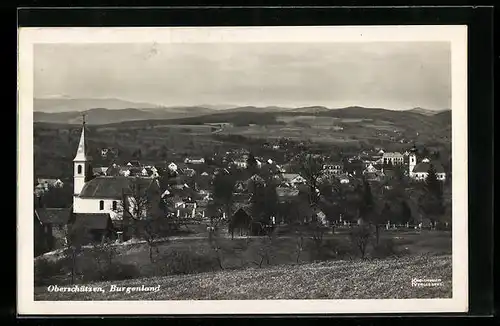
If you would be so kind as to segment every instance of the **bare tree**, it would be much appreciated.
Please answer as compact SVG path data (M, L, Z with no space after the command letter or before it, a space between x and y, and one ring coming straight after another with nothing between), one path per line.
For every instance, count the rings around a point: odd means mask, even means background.
M266 237L261 239L262 242L259 247L257 251L258 260L253 262L253 263L261 268L264 262L268 265L271 265L272 260L274 257L274 248L276 236L273 230L267 230Z
M106 274L109 269L113 264L115 258L118 254L117 250L113 243L109 241L104 240L99 243L93 246L92 250L94 261L96 262L98 271L102 280L106 280Z
M367 249L372 237L372 233L368 225L367 225L363 223L352 230L350 234L350 238L353 244L359 251L362 259L364 259L366 254Z
M66 229L65 240L65 245L63 251L64 255L63 262L64 267L69 270L71 278L71 284L75 284L77 274L77 270L78 256L82 250L82 246L84 242L84 238L83 234L73 227L73 225L68 225Z
M323 172L323 159L321 156L305 153L303 153L297 156L298 171L306 181L309 189L309 201L311 206L315 206L319 200L319 194L318 189Z
M233 196L233 192L235 185L236 180L232 175L222 172L217 174L213 182L214 192L214 200L217 205L222 208L225 214L227 219L229 219L232 213L232 208L234 200Z
M207 206L207 213L209 218L209 222L207 226L208 238L208 242L210 247L215 254L215 258L220 269L224 269L223 262L223 250L221 242L219 238L219 227L224 224L224 220L222 216L222 210L216 202L210 201Z
M322 224L319 219L315 214L313 217L313 222L309 225L309 229L311 233L311 240L313 241L314 251L317 257L321 259L322 258L323 250L323 237L325 232L325 228Z
M170 232L170 224L163 211L159 191L159 187L156 186L153 180L141 178L131 178L128 188L123 190L121 203L117 208L117 212L122 214L123 228L126 240L132 235L138 238L145 240L149 248L149 257L151 262L154 262L153 252L160 253L157 247L159 238L168 236Z
M296 262L297 264L300 262L300 258L303 250L304 240L302 233L299 231L296 238Z

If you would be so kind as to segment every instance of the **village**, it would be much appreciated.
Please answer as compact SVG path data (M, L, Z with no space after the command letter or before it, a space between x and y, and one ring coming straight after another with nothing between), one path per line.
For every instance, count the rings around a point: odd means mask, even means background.
M305 42L221 42L178 42L87 44L45 44L35 47L33 109L26 114L34 129L21 135L33 138L32 151L23 152L23 161L33 160L33 168L21 174L33 200L33 222L18 231L33 237L33 245L23 247L33 265L34 301L163 300L236 300L286 300L455 298L457 231L464 232L464 218L457 218L457 192L466 173L457 166L465 155L455 142L457 133L452 131L452 110L461 110L451 99L450 45L445 42L348 42L316 42L312 36ZM415 280L440 279L438 287L415 287ZM104 289L96 292L74 292L53 290L83 288ZM111 291L118 288L159 289L154 291Z
M117 158L108 166L94 166L87 142L86 127L84 123L74 161L73 200L62 207L51 207L46 199L68 185L59 179L39 178L35 187L35 233L36 255L63 248L68 244L68 229L79 235L85 245L109 240L120 243L141 235L128 230L135 221L160 219L169 225L167 235L183 225L195 225L203 236L210 237L213 232L225 237L246 236L264 236L278 228L294 224L307 225L316 224L331 234L366 222L387 229L405 228L415 229L443 227L448 229L451 224L450 211L430 212L419 198L413 199L411 193L422 192L428 179L436 180L442 194L445 184L449 185L451 177L439 161L422 155L415 143L403 152L387 152L379 148L334 160L326 155L308 153L306 149L294 154L288 161L280 161L240 148L210 157L186 157L182 160L168 161L154 164L142 163L138 160L121 162ZM363 202L367 190L370 197L381 198L376 204ZM283 143L265 143L266 149L279 150ZM104 158L111 153L113 149L104 148L99 150ZM362 212L365 205L369 206L370 214Z

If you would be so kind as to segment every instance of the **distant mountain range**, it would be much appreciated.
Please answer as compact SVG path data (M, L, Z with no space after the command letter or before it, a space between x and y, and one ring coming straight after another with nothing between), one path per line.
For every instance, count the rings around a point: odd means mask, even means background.
M418 107L416 108L412 108L414 109L407 110L407 112L411 112L426 115L431 116L448 110L431 110Z
M204 117L202 120L212 121L223 120L240 113L261 115L265 114L270 115L279 114L294 115L301 114L327 116L333 116L341 118L356 118L394 120L436 116L444 112L444 119L449 118L451 124L451 114L446 114L450 110L439 111L417 108L402 111L388 110L379 108L350 107L339 109L332 109L322 106L314 106L294 108L290 108L275 106L260 107L252 106L207 105L193 106L181 106L163 107L159 105L126 101L118 99L80 99L58 98L34 99L34 122L73 124L80 124L82 120L82 114L86 114L86 120L88 124L100 125L142 120L162 120Z
M135 102L112 98L98 99L76 98L56 97L58 98L34 98L34 110L35 112L39 111L49 113L75 112L88 110L94 108L104 108L112 110L117 109L129 109L134 108L138 109L149 108L157 108L162 106L156 104Z

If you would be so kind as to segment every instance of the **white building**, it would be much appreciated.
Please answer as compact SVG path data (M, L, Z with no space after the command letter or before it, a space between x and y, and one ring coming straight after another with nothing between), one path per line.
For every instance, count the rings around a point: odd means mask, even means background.
M240 169L246 169L247 167L247 161L245 160L236 160L232 162L233 165Z
M189 164L201 164L205 163L205 159L203 158L192 159L190 158L185 158L184 163Z
M388 153L383 153L382 158L382 160L384 164L401 165L404 163L404 155L398 152L386 152Z
M173 172L176 172L178 168L178 166L173 162L172 162L168 165L168 169Z
M339 163L335 164L327 164L323 165L323 170L325 175L338 175L342 174L343 170L343 165Z
M60 179L50 179L38 178L37 182L40 187L43 188L48 191L51 187L57 188L61 188L65 185L64 184Z

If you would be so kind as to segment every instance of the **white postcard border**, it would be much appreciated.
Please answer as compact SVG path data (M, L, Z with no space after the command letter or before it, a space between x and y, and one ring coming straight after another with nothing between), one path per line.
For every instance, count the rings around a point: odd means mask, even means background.
M371 313L403 313L466 312L468 308L468 231L467 136L467 25L444 26L382 26L260 27L195 27L73 28L20 28L18 36L18 151L17 227L18 315L59 315L164 314L172 315L193 314L309 314L340 313L356 314ZM235 300L213 301L188 300L182 301L61 301L55 302L34 300L33 246L33 188L33 44L38 43L140 43L153 43L274 42L411 42L450 42L452 59L452 158L453 184L452 277L453 295L451 299L302 300Z

